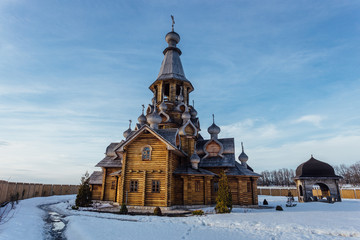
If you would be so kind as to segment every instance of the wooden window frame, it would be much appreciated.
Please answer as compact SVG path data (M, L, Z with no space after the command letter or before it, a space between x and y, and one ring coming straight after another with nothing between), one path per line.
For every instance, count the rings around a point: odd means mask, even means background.
M138 192L139 184L138 185L138 180L130 180L130 192Z
M200 188L201 182L200 180L195 180L195 192L200 192Z
M151 160L152 148L150 145L145 145L147 146L143 146L141 150L142 160L143 161L149 161ZM149 148L149 150L148 157L146 158L144 158L144 152L145 148Z
M160 193L160 180L152 180L152 193Z

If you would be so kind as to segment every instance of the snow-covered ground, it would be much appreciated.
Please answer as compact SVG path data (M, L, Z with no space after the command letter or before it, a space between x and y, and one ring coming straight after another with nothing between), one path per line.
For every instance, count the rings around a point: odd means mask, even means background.
M231 214L208 214L204 216L176 217L134 216L71 210L69 206L74 203L75 195L69 196L57 196L27 199L19 202L11 219L5 223L0 225L0 240L24 239L35 240L49 238L45 233L46 225L44 219L48 214L36 206L40 205L54 203L50 206L51 210L65 216L62 220L67 223L64 233L68 240L117 239L144 239L148 240L155 239L227 239L360 239L360 200L347 200L332 204L318 202L308 203L300 203L295 207L285 208L286 197L259 196L260 204L265 197L271 206L282 205L285 210L281 212L270 209L257 209L235 208Z

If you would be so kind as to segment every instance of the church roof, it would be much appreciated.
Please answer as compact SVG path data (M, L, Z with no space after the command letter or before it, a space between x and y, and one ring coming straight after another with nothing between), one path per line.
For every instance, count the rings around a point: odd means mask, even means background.
M153 129L148 126L149 125L144 125L139 129L133 132L135 133L130 134L126 141L125 141L117 146L116 146L115 150L117 150L122 151L123 147L130 143L133 140L141 133L146 130L153 134L161 140L171 148L180 154L186 157L186 153L185 153L180 149L176 146L177 129L175 128L161 129Z
M242 165L236 161L235 162L235 167L229 168L228 169L226 173L226 175L247 176L255 176L260 177L261 175L254 172L253 172L251 167Z
M122 167L122 161L121 163L122 157L123 156L119 157L109 157L107 156L101 160L97 165L94 166L97 167Z
M102 184L102 171L95 171L90 175L89 180L89 184Z
M160 70L158 75L157 80L176 79L184 81L188 81L186 78L180 58L180 53L182 53L178 51L177 52L175 48L174 49L170 49L166 51L164 58L162 62Z
M234 167L235 163L235 158L234 154L223 154L224 157L223 158L219 156L215 157L209 157L201 160L199 164L199 167Z
M296 170L296 174L295 178L310 178L325 177L338 179L343 177L341 177L336 175L335 174L334 168L330 165L324 162L318 160L312 157L309 160L299 165Z
M204 147L206 143L213 140L214 139L208 139L197 141L197 145L196 147L197 153L202 159L199 164L200 167L234 167L235 165L235 153L234 142L234 138L224 138L222 139L215 139L218 141L223 145L223 149L222 156L210 157L203 158L206 154L204 148Z
M189 166L179 166L174 172L174 174L179 175L207 175L216 176L216 174L212 172L201 168L195 169Z
M223 152L224 154L231 153L235 154L234 139L235 138L223 138L221 139L217 139L223 146ZM202 137L202 140L198 140L197 143L197 153L200 155L205 155L204 149L204 145L209 141L211 141L211 139L203 139Z

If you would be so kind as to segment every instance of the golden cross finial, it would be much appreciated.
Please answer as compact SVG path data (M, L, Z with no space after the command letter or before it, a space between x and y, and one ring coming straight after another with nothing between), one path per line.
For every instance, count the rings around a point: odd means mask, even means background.
M172 23L172 30L174 33L174 23L175 25L174 17L175 16L171 15Z

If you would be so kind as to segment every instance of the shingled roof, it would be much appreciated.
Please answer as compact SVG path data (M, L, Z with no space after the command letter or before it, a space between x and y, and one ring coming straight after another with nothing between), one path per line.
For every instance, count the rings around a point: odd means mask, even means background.
M103 175L102 171L94 171L89 178L89 184L97 184L101 185L102 183L102 173Z
M216 176L216 174L210 171L203 169L200 168L196 169L191 168L193 167L187 166L179 166L174 172L175 175L205 175Z

